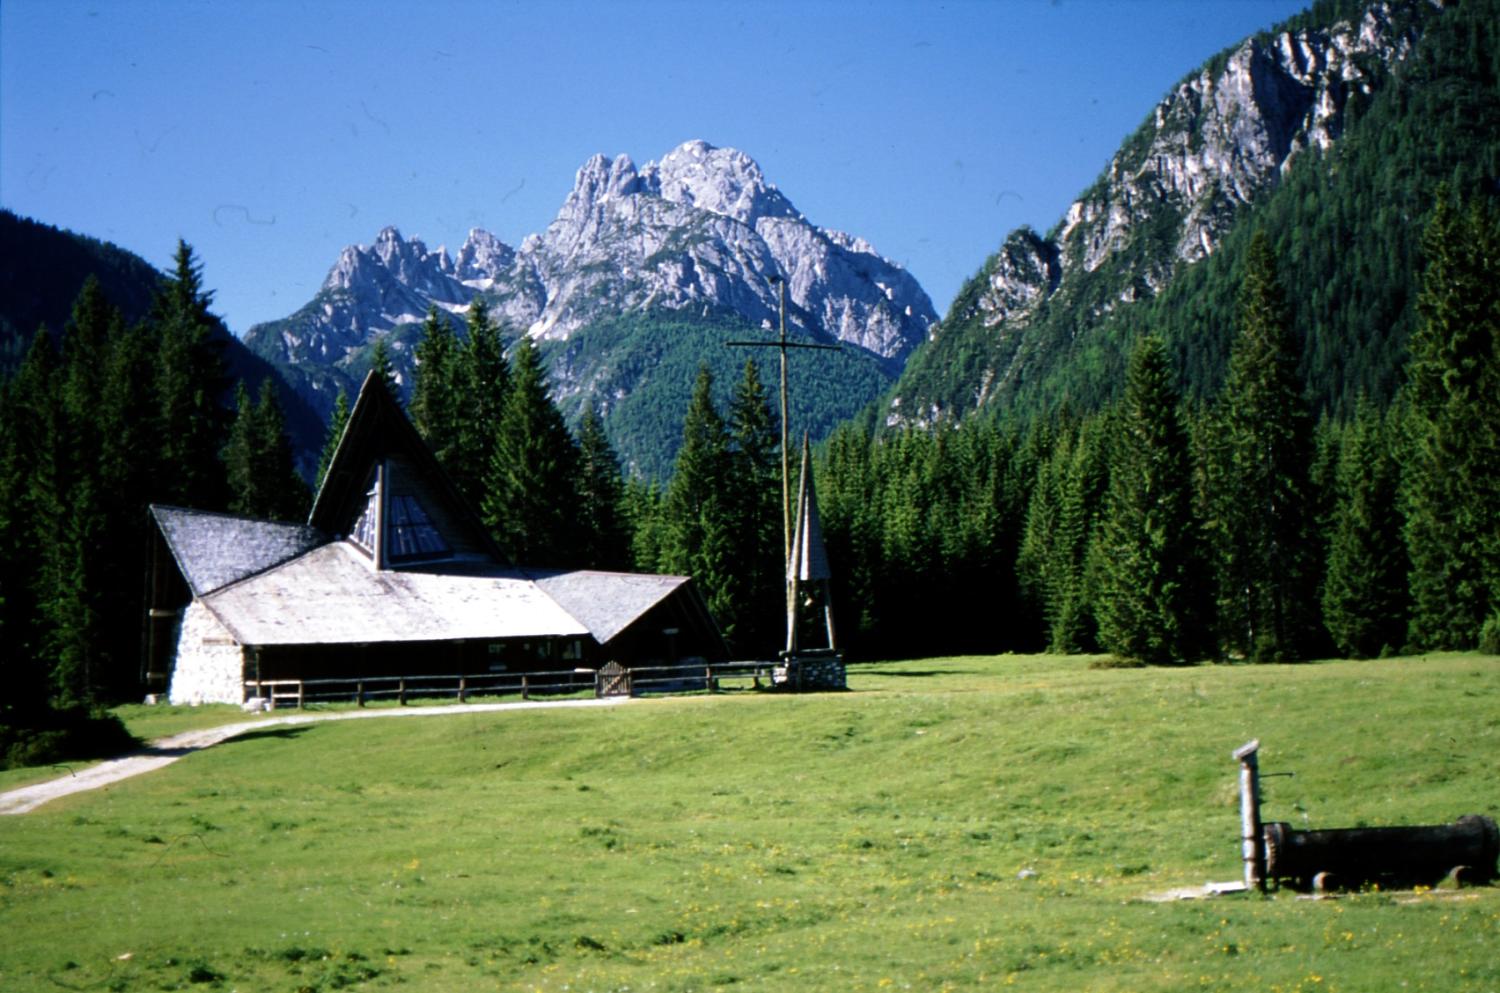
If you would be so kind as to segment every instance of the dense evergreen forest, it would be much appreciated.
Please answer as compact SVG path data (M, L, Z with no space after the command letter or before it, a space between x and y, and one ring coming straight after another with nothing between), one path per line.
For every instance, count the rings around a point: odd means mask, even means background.
M1264 235L1251 239L1231 325L1226 386L1209 400L1187 396L1162 336L1146 334L1132 352L1120 400L1099 411L1011 421L975 417L959 427L877 434L847 425L828 442L819 465L823 517L850 649L864 653L902 655L981 650L1103 651L1158 664L1206 659L1296 660L1334 653L1361 656L1431 648L1500 648L1500 331L1500 219L1493 196L1458 203L1443 189L1421 241L1422 272L1404 385L1387 405L1357 399L1344 416L1316 415L1300 374L1306 346L1296 327L1281 262Z
M1281 261L1265 236L1251 239L1237 295L1225 388L1210 400L1187 395L1162 335L1143 335L1131 355L1120 400L1099 411L890 433L846 423L822 448L815 466L845 648L860 658L1016 650L1095 651L1154 665L1216 660L1289 661L1335 653L1359 657L1429 648L1500 648L1500 212L1493 196L1458 198L1443 188L1421 240L1422 271L1404 384L1390 404L1357 401L1343 417L1316 416L1301 377L1307 340L1297 332ZM149 503L169 503L291 521L305 516L311 494L298 478L274 384L229 384L197 261L179 244L174 272L160 284L146 319L128 325L94 280L87 281L59 335L40 327L19 369L0 386L0 674L0 743L18 764L118 740L119 730L97 707L140 694L141 580ZM748 359L723 411L706 363L682 421L682 440L668 483L627 479L594 411L571 432L549 392L540 355L524 337L507 354L500 329L482 304L471 309L464 338L434 311L423 325L410 416L511 560L529 565L661 571L693 575L738 655L768 657L781 645L782 603L778 426L757 364ZM341 397L323 456L325 469L349 408ZM381 347L372 356L376 375L392 375Z
M94 276L87 278L58 334L43 325L35 330L19 368L0 385L0 639L6 647L0 654L0 759L21 764L116 745L124 732L96 708L104 704L140 698L143 594L148 503L165 503L295 518L306 514L307 488L297 476L273 379L230 387L224 353L228 332L209 310L211 295L201 287L200 268L186 244L178 244L174 272L160 283L139 321L128 322Z

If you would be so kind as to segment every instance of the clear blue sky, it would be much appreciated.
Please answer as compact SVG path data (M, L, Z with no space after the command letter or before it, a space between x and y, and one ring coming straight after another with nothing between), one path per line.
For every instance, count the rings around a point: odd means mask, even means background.
M1049 228L1172 84L1218 50L1303 8L1303 0L1012 0L941 2L392 2L119 0L5 0L0 7L0 204L18 213L120 244L165 269L179 236L195 246L219 311L239 334L255 322L285 316L310 299L344 245L370 242L383 225L454 251L472 226L484 227L512 245L551 222L588 155L628 153L641 165L693 137L745 150L813 223L860 235L917 276L943 313L960 285L1017 225Z

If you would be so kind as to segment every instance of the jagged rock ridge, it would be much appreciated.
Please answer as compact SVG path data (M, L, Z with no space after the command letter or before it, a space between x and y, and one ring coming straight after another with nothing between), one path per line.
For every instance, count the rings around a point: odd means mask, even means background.
M786 280L789 324L811 335L836 340L875 356L892 376L937 319L930 300L913 277L861 239L810 224L745 153L693 140L639 169L628 156L594 156L578 171L574 187L549 227L512 248L487 231L473 230L455 257L386 227L371 245L345 248L316 297L291 317L251 328L246 340L259 352L293 366L345 366L376 338L422 320L430 303L458 315L481 293L497 316L540 341L560 341L603 316L635 311L731 312L761 327L775 324L778 302L772 276ZM408 378L412 359L405 336L390 338L398 376ZM565 394L580 384L558 383Z
M886 419L888 424L928 424L962 415L1037 376L1028 366L1040 344L1026 332L1048 302L1073 300L1072 335L1084 333L1113 309L1155 296L1180 269L1212 254L1227 231L1309 149L1328 150L1344 131L1346 106L1353 93L1365 94L1409 54L1416 40L1418 19L1394 16L1403 3L1374 3L1358 17L1328 27L1255 35L1188 76L1169 92L1046 238L1026 229L1012 233L959 298L947 318L933 330L933 345L895 390ZM982 369L964 369L973 381L936 390L921 384L939 378L946 348L963 348L955 339L976 334L987 335L992 360Z

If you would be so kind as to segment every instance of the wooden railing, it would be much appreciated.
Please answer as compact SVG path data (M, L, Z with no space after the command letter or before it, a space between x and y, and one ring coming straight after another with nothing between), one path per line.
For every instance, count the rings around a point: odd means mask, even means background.
M555 695L585 691L603 693L602 682L593 668L550 672L388 676L311 679L248 680L244 684L245 700L263 699L271 710L290 705L300 708L315 702L353 702L362 707L368 702L394 699L400 706L416 699L456 698L461 703L472 697ZM757 689L772 685L774 663L761 660L723 663L636 667L623 670L625 691L631 696L642 693L715 692Z
M462 703L472 696L518 696L528 700L534 695L552 695L593 690L595 685L594 669L525 673L504 673L354 677L301 680L251 680L244 683L246 701L258 698L266 700L269 710L289 703L301 708L311 702L353 702L362 707L368 702L393 699L402 706L414 699L455 698Z

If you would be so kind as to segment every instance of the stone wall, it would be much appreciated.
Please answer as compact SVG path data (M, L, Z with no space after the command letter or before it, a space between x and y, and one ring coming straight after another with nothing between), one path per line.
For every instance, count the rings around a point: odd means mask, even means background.
M787 658L773 671L773 680L778 688L798 692L814 692L847 689L846 670L841 653L824 650L818 650L798 654Z
M195 600L184 610L179 629L176 652L169 688L169 701L175 705L197 705L205 703L228 703L237 705L243 702L244 650L201 602Z

